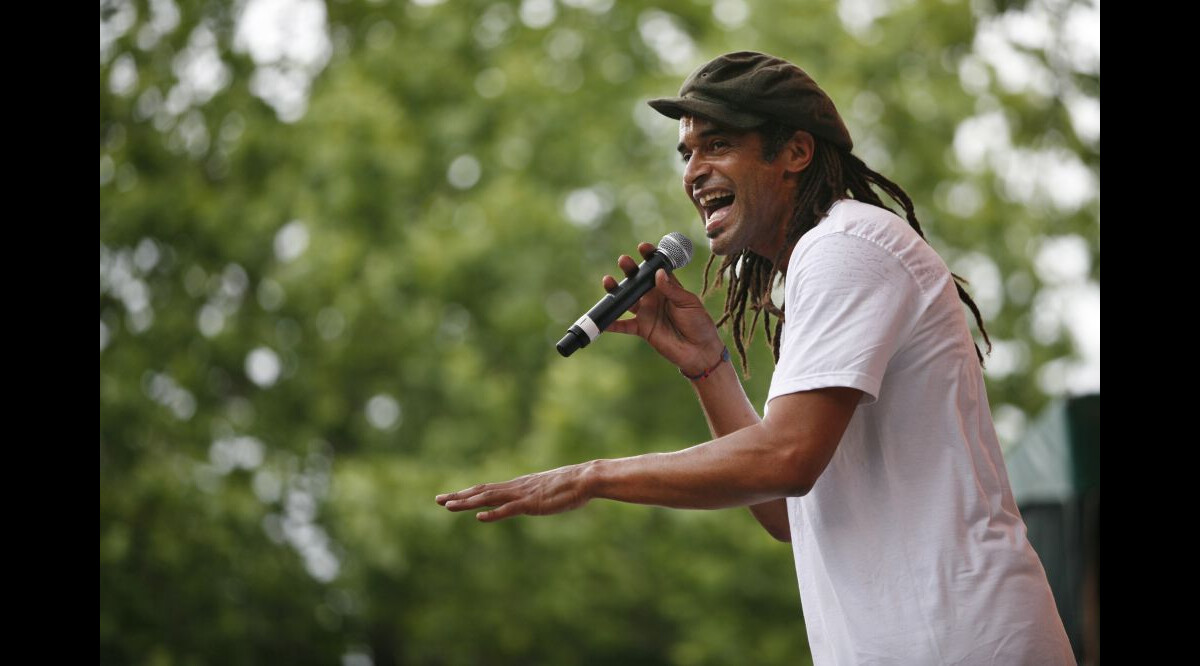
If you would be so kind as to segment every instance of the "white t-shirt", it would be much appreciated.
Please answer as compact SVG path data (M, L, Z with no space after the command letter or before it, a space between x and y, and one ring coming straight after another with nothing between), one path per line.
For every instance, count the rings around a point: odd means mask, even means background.
M842 386L860 389L864 394L830 463L807 496L787 498L793 551L810 646L816 664L1075 664L1074 659L1040 562L1026 539L1026 530L1012 494L988 406L982 373L948 266L904 220L883 209L851 200L836 202L827 217L799 240L790 258L786 281L786 318L780 356L767 398L820 387Z

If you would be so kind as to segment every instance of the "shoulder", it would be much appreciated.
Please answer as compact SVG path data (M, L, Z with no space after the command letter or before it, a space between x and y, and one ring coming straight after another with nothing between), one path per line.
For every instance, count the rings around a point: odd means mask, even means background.
M906 220L883 208L851 199L843 199L834 203L824 219L798 240L789 260L788 276L800 276L815 265L831 266L841 262L851 264L863 262L884 261L896 264L909 274L922 291L939 288L941 282L949 277L949 269L937 254Z
M825 238L838 235L856 238L872 243L893 254L903 255L908 247L924 241L906 220L883 208L851 199L844 199L836 202L831 206L827 216L797 242L798 251Z

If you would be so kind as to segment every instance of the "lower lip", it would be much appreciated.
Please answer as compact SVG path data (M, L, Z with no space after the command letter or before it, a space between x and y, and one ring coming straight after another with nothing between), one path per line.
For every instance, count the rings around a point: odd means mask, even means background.
M721 224L727 217L732 205L730 205L715 212L712 216L708 218L705 230L707 235L711 237L720 229Z

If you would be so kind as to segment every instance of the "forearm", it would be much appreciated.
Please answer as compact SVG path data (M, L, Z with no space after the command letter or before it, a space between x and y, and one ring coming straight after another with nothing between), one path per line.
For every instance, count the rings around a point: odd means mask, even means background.
M759 415L751 404L731 362L720 362L710 375L701 380L691 382L713 437L719 438L760 422Z
M676 452L647 454L626 458L591 461L585 473L588 497L685 509L714 509L753 505L791 495L802 495L809 489L804 486L803 464L796 456L793 448L779 442L760 424L754 424L717 439Z
M748 398L731 362L722 362L711 375L692 384L713 437L718 438L762 422ZM771 536L782 542L790 542L790 526L787 514L786 502L783 497L756 504L751 504L748 508L754 517Z

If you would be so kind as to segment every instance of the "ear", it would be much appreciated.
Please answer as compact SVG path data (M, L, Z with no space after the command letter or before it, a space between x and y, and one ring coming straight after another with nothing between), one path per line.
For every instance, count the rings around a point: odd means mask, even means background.
M785 162L785 168L788 173L798 174L808 168L813 158L815 147L814 139L809 132L800 130L795 132L781 152Z

